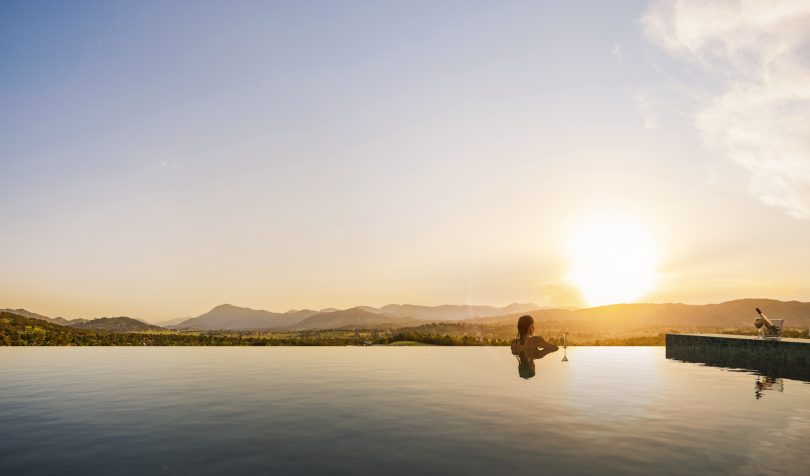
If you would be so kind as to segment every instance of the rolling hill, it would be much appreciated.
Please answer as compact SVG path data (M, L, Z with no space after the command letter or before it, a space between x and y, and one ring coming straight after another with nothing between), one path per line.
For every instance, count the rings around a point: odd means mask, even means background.
M236 306L228 304L224 304L215 307L210 311L197 317L186 320L176 325L167 327L174 329L187 329L210 330L228 329L233 330L262 329L280 329L292 326L313 315L317 314L317 311L309 310L301 310L283 313L276 313L264 310L258 310Z
M185 317L181 318L177 318L168 320L158 321L157 321L153 324L159 326L166 328L177 325L189 319L191 319L191 317Z
M138 320L127 317L104 317L82 322L77 322L69 321L68 327L76 329L88 329L122 333L131 332L138 332L152 330L165 330L164 328L146 323Z
M77 332L71 328L55 324L46 319L26 317L16 312L9 312L5 309L0 311L0 345L74 345Z
M31 319L36 319L41 320L55 324L60 325L65 325L71 321L65 319L61 317L53 318L35 313L28 311L24 309L0 309L0 312L7 312L13 314Z
M409 318L387 316L373 313L360 308L352 308L350 309L319 313L309 317L290 327L291 330L312 330L357 328L358 329L377 329L392 328L405 325L413 325L416 321Z

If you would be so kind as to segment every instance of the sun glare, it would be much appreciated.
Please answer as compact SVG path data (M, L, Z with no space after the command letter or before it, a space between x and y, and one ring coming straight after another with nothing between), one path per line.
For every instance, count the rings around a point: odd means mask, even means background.
M568 279L577 286L589 304L594 306L635 301L653 290L656 283L657 254L653 240L647 230L637 222L623 218L609 217L599 217L586 220L575 229L568 241L571 265Z

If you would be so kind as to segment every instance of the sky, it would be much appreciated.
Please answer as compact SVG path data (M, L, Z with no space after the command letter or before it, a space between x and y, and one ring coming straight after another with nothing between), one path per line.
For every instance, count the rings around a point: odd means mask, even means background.
M397 303L577 306L623 302L715 302L746 297L810 300L810 6L803 1L632 1L512 2L241 2L1 2L0 13L0 306L71 318L124 315L154 321L197 315L223 303L277 311Z

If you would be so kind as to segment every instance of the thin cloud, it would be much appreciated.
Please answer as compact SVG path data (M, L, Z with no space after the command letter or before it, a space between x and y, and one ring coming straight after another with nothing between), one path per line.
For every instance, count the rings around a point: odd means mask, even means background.
M658 117L655 111L653 100L650 96L644 93L636 93L633 97L636 109L642 121L644 128L650 130L654 130L658 128Z
M726 1L699 1L679 0L653 3L641 20L646 36L675 58L696 65L709 75L713 88L696 86L709 98L694 113L695 124L706 144L746 170L750 175L750 191L767 205L778 207L797 218L810 218L810 2L805 0L761 1L730 0Z

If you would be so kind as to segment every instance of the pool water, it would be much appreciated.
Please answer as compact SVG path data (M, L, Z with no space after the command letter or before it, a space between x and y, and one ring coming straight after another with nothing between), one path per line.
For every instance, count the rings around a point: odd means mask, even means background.
M810 459L810 385L804 382L665 359L664 347L568 347L564 363L562 350L524 364L521 379L518 359L505 347L157 347L0 348L0 474L164 475L207 474L505 474L516 471L569 474L804 474Z

